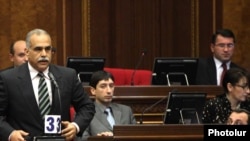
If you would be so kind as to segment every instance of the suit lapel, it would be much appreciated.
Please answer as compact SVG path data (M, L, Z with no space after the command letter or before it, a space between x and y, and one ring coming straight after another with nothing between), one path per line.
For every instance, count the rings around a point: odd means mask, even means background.
M115 124L121 124L121 120L122 116L121 118L121 112L120 112L118 108L117 110L117 107L112 104L111 105L112 111L114 116L115 122Z
M98 106L99 105L95 103L96 109L95 107L96 111L96 116L95 114L96 119L100 121L105 127L111 131L113 130L108 121L107 120L107 115L105 115L104 110L103 108L102 110L102 108Z
M206 69L208 69L208 76L210 77L208 77L210 80L211 84L213 84L217 85L217 78L216 71L217 71L215 66L216 66L213 58L209 58L208 61L208 66L210 66Z
M28 64L21 66L18 71L21 72L18 74L24 74L16 77L19 82L17 84L18 90L19 90L21 95L22 95L24 101L26 101L25 104L26 102L28 106L27 106L33 114L34 115L34 119L39 119L40 122L41 120L41 118L37 102L36 101L36 100L31 79L28 68Z
M58 87L57 89L52 81L51 80L52 96L52 100L53 98L51 112L50 114L61 115L61 113L60 113L62 110L60 106L62 104L59 104L59 98ZM62 103L62 97L63 87L62 83L63 84L61 80L62 76L60 72L60 71L57 70L54 65L50 65L49 68L49 72L52 73L55 78L55 80L58 84L60 93L60 100Z

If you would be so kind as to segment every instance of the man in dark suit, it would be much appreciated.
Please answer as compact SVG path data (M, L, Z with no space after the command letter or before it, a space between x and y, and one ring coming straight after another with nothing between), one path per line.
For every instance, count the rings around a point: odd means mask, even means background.
M108 108L111 110L111 114L113 118L114 122L114 124L122 125L127 124L136 124L136 121L131 108L130 107L125 105L112 102L112 98L114 93L115 86L114 85L114 78L112 74L108 72L104 71L98 71L94 73L93 74L89 83L90 87L90 91L93 96L95 96L95 106L96 112L94 117L89 126L84 132L82 138L83 141L88 140L86 139L90 136L112 136L113 134L113 129L112 125L109 124L107 117L108 116L105 110Z
M37 75L39 72L44 74L44 77L48 87L49 101L49 107L51 107L48 115L60 115L62 128L61 133L56 135L64 137L68 141L74 139L76 135L82 135L83 131L87 128L95 113L95 108L93 103L89 97L84 91L81 83L77 77L75 70L68 68L51 64L50 64L52 56L52 43L50 35L45 31L41 29L34 29L28 33L26 38L28 62L21 65L22 66L0 72L0 140L7 141L7 140L14 141L22 140L33 141L33 136L43 136L45 131L44 127L45 121L40 112L39 107L38 86L40 77ZM74 120L70 123L70 108L71 104L75 108L76 114Z
M220 85L221 81L221 75L223 71L223 67L222 64L225 63L226 67L227 70L234 67L240 67L231 61L232 55L233 55L236 41L234 34L231 30L227 29L221 29L219 30L218 30L213 34L211 43L210 47L212 54L212 56L208 58L199 58L197 71L196 80L196 84L199 85Z

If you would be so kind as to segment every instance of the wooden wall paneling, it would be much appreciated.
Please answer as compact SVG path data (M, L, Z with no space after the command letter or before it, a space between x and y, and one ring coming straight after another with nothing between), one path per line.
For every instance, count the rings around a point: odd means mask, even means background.
M113 5L113 10L114 10L112 14L113 19L112 22L113 27L111 27L112 32L111 36L111 43L113 48L115 48L116 53L112 58L114 61L115 66L119 67L128 68L134 68L135 64L138 61L134 60L136 55L139 56L140 48L139 50L140 47L135 45L136 41L136 37L135 33L136 29L135 27L136 19L136 10L135 12L136 7L134 1L132 0L125 1L123 0L119 0L121 1L116 1ZM130 66L132 65L133 67Z
M2 27L0 31L0 57L0 69L3 69L8 67L12 65L12 64L9 60L9 47L11 43L16 37L12 37L12 33L10 29L11 29L11 16L12 12L10 11L11 7L10 2L7 1L9 0L4 0L6 1L0 1L1 8L0 15L0 19L1 27ZM16 22L18 22L17 20Z
M90 22L89 20L90 26L90 56L98 56L105 57L106 59L106 65L108 65L108 66L113 63L114 59L113 60L113 56L116 56L116 48L113 47L111 38L113 25L112 20L112 15L114 12L112 2L114 1L110 0L101 0L103 1L95 0L91 0L89 5L90 7L90 18L89 16Z
M199 15L196 20L200 21L199 22L198 36L199 44L199 53L197 53L197 56L200 57L206 57L211 56L211 52L210 47L212 34L218 29L222 28L222 1L220 0L211 0L209 1L199 1L198 7L199 11Z
M136 66L138 62L141 55L141 53L143 49L147 50L147 52L144 57L139 67L141 69L150 69L152 68L154 55L153 54L155 49L159 49L160 48L160 44L161 38L160 39L161 21L160 13L161 11L160 7L161 5L161 0L156 0L154 1L150 0L144 1L145 0L141 0L137 1L134 1L135 5L134 9L135 13L134 17L135 19L134 31L130 31L135 33L135 40L134 44L135 48L134 57L132 61L134 62L134 66Z
M174 12L173 5L174 0L161 0L160 13L160 23L161 21L160 28L160 45L155 47L153 53L153 58L156 57L167 56L171 56L174 48L174 37L171 35L173 34L175 30L174 27L174 21L173 23L174 16ZM165 54L162 54L163 53Z
M199 5L200 3L196 1L175 1L171 0L167 1L161 0L136 0L138 1L132 0L126 1L122 0L116 1L110 0L102 1L102 2L93 0L90 4L90 17L91 55L98 56L103 56L107 58L106 66L113 67L134 68L139 58L141 49L143 48L147 48L148 52L139 68L152 69L154 57L186 57L197 56L199 49L197 44L204 44L203 40L200 41L197 34L200 29L195 26L203 25L202 21L208 22L204 18L200 18L199 11L200 13ZM207 27L201 27L201 31L205 30L211 33L212 27L206 30ZM205 12L200 15L205 18L208 14ZM202 6L208 3L201 3ZM209 6L213 6L211 3ZM210 34L206 36L212 36Z
M250 40L249 41L250 35L250 29L249 25L250 21L250 7L250 1L245 0L241 0L235 1L231 0L225 1L227 0L223 0L223 27L232 29L234 31L236 38L237 42L236 43L235 50L233 58L233 61L250 71L250 64L249 62L250 58L249 54L250 54L249 48Z
M49 32L52 38L52 44L56 46L57 44L57 35L56 28L57 24L56 17L57 17L56 4L57 0L46 1L32 0L21 1L19 0L2 0L0 3L1 4L0 15L1 26L0 37L0 47L1 45L0 52L0 69L2 69L12 65L12 62L9 61L9 47L12 42L19 39L25 39L27 33L31 30L35 28L40 28L44 29Z
M82 0L77 0L69 1L65 0L64 3L65 3L65 7L63 7L65 18L62 24L65 24L65 28L63 28L65 37L63 43L64 41L64 46L65 48L63 49L65 53L64 52L65 56L61 59L63 59L64 64L66 64L66 58L69 56L82 56L83 52L82 40L82 14L85 14L83 13L82 12Z
M53 57L53 63L56 64L65 65L66 51L65 53L66 47L66 43L65 45L66 40L65 31L66 27L64 26L67 24L63 24L61 23L65 23L65 16L66 18L65 11L65 5L66 5L65 1L61 0L57 0L56 9L57 13L56 22L57 20L56 33L58 36L56 41L57 43L56 47L55 44L54 47L56 48L56 52ZM59 24L60 23L62 24Z
M192 56L193 52L192 33L191 24L196 21L192 21L192 5L193 1L155 0L104 0L100 1L96 0L76 0L72 1L62 0L56 0L45 2L28 0L25 3L21 1L2 1L3 6L1 10L2 28L0 39L2 48L1 49L1 68L11 65L11 62L7 62L8 58L7 51L11 41L26 35L28 31L34 28L42 28L46 30L51 34L54 46L57 47L57 52L54 57L54 62L60 65L65 65L66 57L71 55L78 56L102 56L107 58L107 65L113 67L134 68L139 59L140 53L142 48L147 48L148 52L139 68L152 69L154 57L163 56ZM202 36L199 42L200 46L208 43L207 38L211 36L211 28L214 24L214 19L216 19L215 26L219 25L220 13L218 3L221 3L221 0L211 1L199 1L199 32ZM199 47L201 56L206 56L208 51L204 51ZM12 8L13 14L4 11ZM21 11L17 12L15 7L21 7ZM214 6L216 7L212 14L210 10ZM90 31L82 30L84 27Z
M83 56L89 56L91 55L90 46L90 18L89 20L90 16L90 0L86 0L82 1L82 14L83 12L82 17L83 15L82 22L82 38Z
M175 32L171 33L173 37L173 46L171 46L173 49L173 53L172 51L171 57L191 57L192 52L191 51L191 2L190 0L186 0L184 1L174 1L173 9L174 7L173 20L174 24L173 25L174 31Z

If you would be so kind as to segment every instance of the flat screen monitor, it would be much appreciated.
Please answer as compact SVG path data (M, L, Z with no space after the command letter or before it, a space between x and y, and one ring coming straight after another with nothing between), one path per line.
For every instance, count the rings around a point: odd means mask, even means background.
M168 99L165 113L163 123L166 124L201 124L202 122L201 118L202 114L202 112L206 99L206 95L208 95L204 92L170 92L168 96Z
M198 58L185 57L174 57L170 58L170 57L165 58L159 57L154 59L152 82L152 85L195 85L196 71L197 73Z
M77 73L79 78L83 84L88 85L89 82L92 74L93 74L93 72L104 69L105 62L105 58L101 57L68 57L67 60L67 67L75 69Z

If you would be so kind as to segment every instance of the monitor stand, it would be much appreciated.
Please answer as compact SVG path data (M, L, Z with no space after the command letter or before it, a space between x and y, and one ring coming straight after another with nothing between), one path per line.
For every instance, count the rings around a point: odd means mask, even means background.
M199 117L197 112L196 109L188 108L184 109L181 109L180 112L181 120L181 124L200 124Z
M189 85L188 79L186 74L181 72L172 72L170 73L169 73L166 75L168 86L175 85L182 85L181 80L183 80L183 78L185 82L188 87ZM179 81L175 82L170 79L171 75L173 78L173 76L176 77L181 77Z

